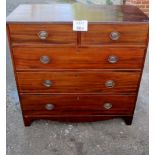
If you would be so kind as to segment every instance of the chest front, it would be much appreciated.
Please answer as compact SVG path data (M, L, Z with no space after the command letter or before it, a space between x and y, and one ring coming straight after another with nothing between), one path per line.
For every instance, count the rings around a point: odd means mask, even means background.
M109 6L101 7L85 6L78 4L58 4L54 5L20 5L7 19L7 27L13 66L24 120L25 126L29 126L34 119L47 119L61 121L80 122L84 122L102 120L113 118L122 117L127 123L131 125L135 107L146 54L148 39L148 19L138 8L131 6ZM84 19L88 21L88 31L83 32L79 31L73 31L73 20L81 20ZM80 16L74 6L78 6L84 13ZM61 11L66 9L66 11Z

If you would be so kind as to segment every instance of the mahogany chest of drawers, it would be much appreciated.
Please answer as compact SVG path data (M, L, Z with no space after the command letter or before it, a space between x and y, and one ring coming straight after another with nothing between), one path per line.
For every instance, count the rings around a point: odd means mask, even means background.
M105 6L83 5L76 3L71 4L56 4L50 5L45 4L21 5L10 14L7 18L7 28L10 47L10 51L14 68L15 77L19 95L25 126L29 126L33 120L40 119L47 119L59 121L82 122L102 120L114 118L123 118L129 126L132 121L142 74L147 47L148 41L148 17L135 6ZM88 20L88 31L73 31L73 20Z

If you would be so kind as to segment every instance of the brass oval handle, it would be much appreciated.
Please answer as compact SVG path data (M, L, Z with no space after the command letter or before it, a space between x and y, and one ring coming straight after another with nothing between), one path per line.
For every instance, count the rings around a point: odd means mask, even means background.
M104 103L103 107L107 110L112 108L112 104L110 103Z
M108 57L108 62L111 63L117 63L119 59L118 58L117 56L112 55Z
M44 64L48 64L50 62L50 58L47 56L41 56L40 58L40 62Z
M115 41L119 39L120 37L120 33L118 32L111 32L110 35L111 40L114 40Z
M113 88L115 86L115 82L113 80L109 80L105 82L105 86L108 88Z
M46 104L45 107L46 110L52 110L56 107L52 104Z
M40 31L38 34L38 37L42 40L46 40L48 36L48 32L44 31Z
M44 80L43 83L44 86L47 87L51 87L53 84L54 83L50 80Z

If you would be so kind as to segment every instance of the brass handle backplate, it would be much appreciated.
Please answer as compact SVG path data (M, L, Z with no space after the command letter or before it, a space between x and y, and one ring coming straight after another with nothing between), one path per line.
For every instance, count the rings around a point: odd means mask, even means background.
M48 36L48 32L44 31L40 31L38 34L38 37L42 40L46 40Z
M45 107L46 110L52 110L56 107L52 104L46 104Z
M120 37L120 33L118 32L111 32L110 35L111 40L114 40L115 41L119 39Z
M44 80L43 83L44 86L47 87L51 87L53 84L54 83L50 80Z
M115 86L115 82L113 80L109 80L105 82L105 86L108 88L113 88Z
M48 64L50 62L50 58L47 56L41 56L40 58L40 62L44 64Z
M112 104L110 103L106 103L102 106L107 110L112 108Z
M118 62L118 58L119 57L112 55L108 57L108 62L111 63L117 63Z

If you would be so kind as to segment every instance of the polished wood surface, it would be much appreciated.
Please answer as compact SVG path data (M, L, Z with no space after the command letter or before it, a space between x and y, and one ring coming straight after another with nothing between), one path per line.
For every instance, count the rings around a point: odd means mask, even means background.
M7 18L7 29L10 49L14 70L22 111L25 126L29 126L31 122L37 119L46 119L58 121L77 122L87 122L117 118L123 118L127 125L131 125L139 89L148 43L148 17L135 6L107 6L87 5L74 3L72 4L29 4L21 5L12 13ZM88 20L88 32L76 32L72 30L72 22L77 19L82 20ZM113 105L109 110L104 107L105 102ZM53 110L47 110L47 104L52 104L49 106L54 106ZM106 87L107 81L113 84L112 88ZM114 33L117 39L112 39L111 33ZM41 30L46 37L39 36ZM109 61L111 56L117 58Z
M39 44L64 45L62 44L70 45L74 45L74 47L77 43L77 33L72 31L72 25L70 24L60 25L56 24L52 25L44 24L43 25L35 24L28 25L22 24L12 24L8 26L10 27L9 28L11 36L10 35L12 42L13 46L15 44L36 44L36 46ZM38 35L40 31L46 31L48 34L47 39L43 40L40 39Z
M120 115L118 114L125 115L131 115L135 100L135 96L129 95L131 96L114 95L116 96L104 95L62 95L56 94L58 95L21 95L21 99L22 107L23 110L25 115L107 115L105 114L114 115ZM47 104L53 104L55 109L51 110L47 110L46 107ZM111 109L105 109L104 106L105 103L111 103L112 105Z
M147 35L148 25L146 24L141 24L140 28L138 24L130 24L130 29L128 25L128 24L96 24L89 24L89 30L86 32L73 32L72 28L72 24L10 24L9 26L11 41L12 39L12 45L15 46L21 46L25 45L27 46L31 45L36 46L61 46L65 45L70 46L87 46L98 45L102 46L106 45L111 46L120 46L118 45L125 46L132 46L133 47L138 45L141 46L147 45ZM46 39L45 40L41 40L38 35L40 31L44 31L48 33L48 35ZM118 40L111 40L110 36L112 32L118 32L120 36Z
M31 50L28 48L13 48L13 54L15 61L15 66L17 71L24 70L24 71L29 70L48 70L59 69L57 70L64 69L141 69L145 52L143 48L77 48L79 49L71 48L67 48L63 47L65 48L31 48ZM39 59L43 56L48 56L49 60L50 61L46 64L42 63ZM116 56L118 60L116 63L110 63L109 61L109 57L112 56Z
M33 121L36 120L41 120L39 119L45 120L49 120L63 122L68 122L66 123L70 122L75 123L80 122L78 123L87 122L91 122L105 120L120 118L124 119L124 120L127 125L131 125L132 123L133 115L66 115L68 116L62 115L25 115L23 116L24 124L26 127L30 126Z
M139 24L130 24L130 26L127 24L117 24L111 25L113 24L103 24L105 25L99 24L101 25L94 24L90 24L89 27L89 31L87 32L81 32L81 44L82 46L89 45L110 45L108 46L115 45L130 45L134 46L134 44L146 45L147 41L147 35L148 25L142 23L140 27ZM111 32L118 32L120 36L121 37L117 40L112 40L110 37Z
M129 72L90 72L87 71L83 72L40 72L36 73L32 72L17 72L17 73L18 84L20 92L29 93L80 93L106 93L110 94L117 93L136 93L138 83L140 76L140 72L135 73ZM107 80L112 80L116 83L115 84L113 88L107 88L105 85L106 81L109 81ZM53 83L51 87L45 87L43 83L45 80L49 80Z
M23 22L29 23L27 22L48 22L46 23L55 22L71 22L74 20L87 20L90 22L108 22L113 23L120 22L122 23L141 22L143 23L148 22L148 17L138 8L136 6L120 5L112 6L114 5L104 5L106 6L98 5L87 5L78 3L74 3L72 4L26 4L18 6L7 18L8 23L14 22L18 23Z

